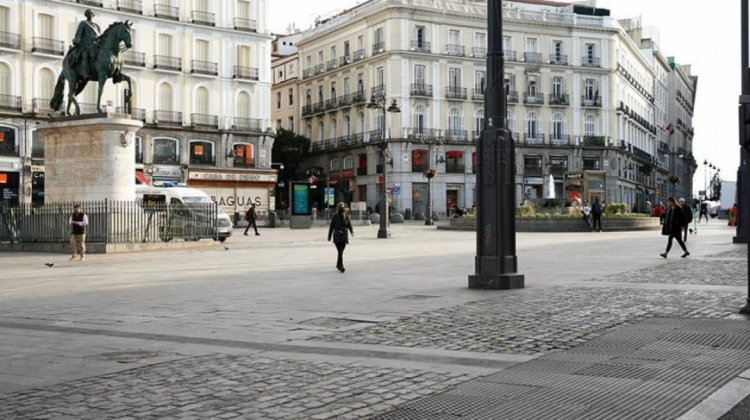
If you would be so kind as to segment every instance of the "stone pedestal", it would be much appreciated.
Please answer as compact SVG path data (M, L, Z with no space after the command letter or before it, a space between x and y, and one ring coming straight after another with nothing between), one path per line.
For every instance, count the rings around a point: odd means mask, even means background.
M142 122L113 114L99 114L94 116L74 117L56 119L42 125L38 131L45 147L45 203L93 201L102 201L106 199L114 201L135 201L135 133L144 126Z

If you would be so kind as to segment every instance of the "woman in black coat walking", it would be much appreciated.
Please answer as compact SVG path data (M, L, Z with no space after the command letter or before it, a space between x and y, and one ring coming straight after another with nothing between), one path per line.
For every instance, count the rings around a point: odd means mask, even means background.
M666 258L671 249L673 242L675 238L684 252L681 257L684 258L690 255L682 239L683 228L685 224L686 219L682 208L678 205L673 197L668 197L668 209L664 224L662 228L662 234L669 237L666 252L660 254L661 257Z
M345 213L345 205L343 202L338 204L337 209L337 214L333 216L330 225L328 236L328 241L333 240L338 252L338 257L336 267L341 273L346 272L343 263L343 256L344 250L348 242L348 234L354 235L351 221Z

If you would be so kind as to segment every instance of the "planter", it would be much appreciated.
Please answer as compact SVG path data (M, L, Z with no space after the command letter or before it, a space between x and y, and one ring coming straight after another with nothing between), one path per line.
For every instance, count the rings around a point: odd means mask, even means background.
M520 219L516 218L516 232L590 232L590 230L581 218L541 219ZM602 224L603 230L608 232L623 231L661 231L661 226L659 222L659 218L654 217L632 218L620 218L613 217L602 219ZM438 229L445 230L470 231L476 231L476 220L472 219L450 219L450 226L438 226Z

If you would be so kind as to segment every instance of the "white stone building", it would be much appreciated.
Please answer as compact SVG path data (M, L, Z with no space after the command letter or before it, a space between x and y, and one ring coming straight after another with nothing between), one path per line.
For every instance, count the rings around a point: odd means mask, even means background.
M395 206L399 211L425 212L428 185L422 171L434 167L439 174L432 182L431 195L435 212L446 214L452 206L471 207L475 199L475 142L483 128L487 41L485 1L371 0L326 21L307 33L298 44L302 79L299 83L301 124L297 131L313 139L314 164L328 173L328 183L340 191L339 199L367 202L372 209L377 204L380 174L386 168ZM654 91L657 71L642 50L638 22L612 20L607 10L539 0L504 1L505 86L508 96L507 125L516 140L517 201L553 196L626 203L644 209L646 200L653 200L657 189L658 146ZM390 157L384 158L374 145L382 138L383 113L365 107L371 97L384 94L388 104L395 98L401 112L385 115Z
M0 132L4 135L0 147L0 187L5 203L42 201L44 172L43 145L36 137L36 127L48 117L50 99L62 66L62 59L87 8L93 9L102 32L112 22L128 20L133 23L133 48L124 53L124 73L133 78L133 117L146 123L136 139L136 160L140 179L155 182L186 182L210 193L229 211L253 195L262 195L263 207L271 205L275 173L270 167L273 136L270 131L271 37L266 29L269 0L88 0L84 2L53 0L0 1ZM109 112L122 111L125 84L114 86L108 81L102 100ZM84 113L94 113L96 83L91 83L78 98Z

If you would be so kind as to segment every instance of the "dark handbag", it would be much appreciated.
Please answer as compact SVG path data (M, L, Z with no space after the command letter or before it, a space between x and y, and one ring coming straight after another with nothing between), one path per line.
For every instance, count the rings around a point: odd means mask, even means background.
M334 233L333 237L335 242L341 242L345 241L346 238L346 234L344 230L342 230L336 229L335 231L334 229Z

